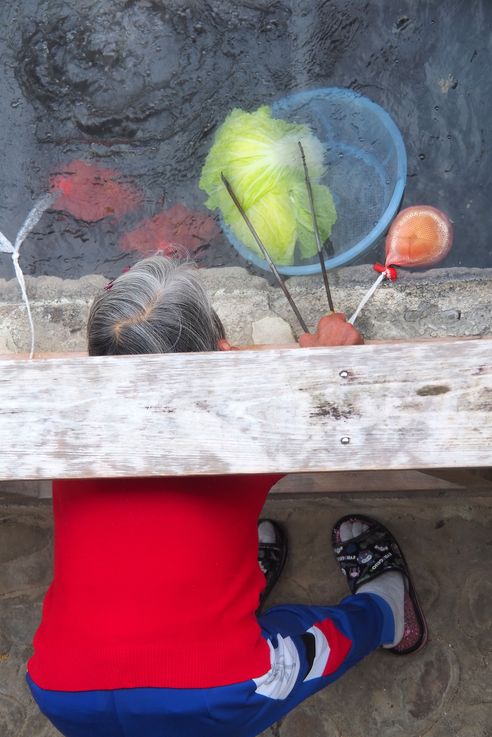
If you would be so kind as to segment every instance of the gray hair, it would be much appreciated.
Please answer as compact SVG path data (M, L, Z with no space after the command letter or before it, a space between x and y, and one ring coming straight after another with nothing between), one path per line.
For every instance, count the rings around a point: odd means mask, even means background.
M130 270L119 277L95 298L90 310L87 330L89 355L110 355L210 351L217 350L217 341L225 337L222 323L211 306L208 296L201 283L196 270L191 264L174 261L161 255L156 255L137 262Z

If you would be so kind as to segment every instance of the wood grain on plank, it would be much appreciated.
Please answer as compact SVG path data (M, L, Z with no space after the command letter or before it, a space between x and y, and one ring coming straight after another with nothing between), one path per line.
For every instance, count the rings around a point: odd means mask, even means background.
M0 362L0 479L294 472L489 467L492 436L492 340L458 341L435 343L386 344L304 350L289 350L87 358L58 358L33 361L9 360Z

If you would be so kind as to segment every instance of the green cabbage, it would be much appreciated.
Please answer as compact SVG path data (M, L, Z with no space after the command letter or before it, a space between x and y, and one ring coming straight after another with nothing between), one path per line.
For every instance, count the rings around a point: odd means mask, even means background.
M304 172L298 141L302 143L313 188L322 240L327 238L336 219L334 203L328 188L317 183L325 173L323 162L323 146L306 125L293 124L281 119L272 118L270 107L262 106L252 114L235 108L217 131L214 143L207 157L201 173L200 186L208 195L207 207L220 210L224 221L240 241L255 253L262 255L255 241L221 180L221 172L225 175L275 263L285 265L293 264L295 247L297 240L303 259L315 255L317 251L304 178Z
M287 193L274 191L267 193L253 204L246 212L256 231L274 263L281 265L293 264L296 241L296 221L292 209L292 204ZM231 229L239 240L253 252L264 258L263 254L241 216L229 223Z
M305 183L292 187L290 195L297 224L297 235L300 253L303 259L311 258L317 254L316 237L314 231L308 193ZM324 185L312 184L313 200L322 245L330 235L337 216L334 202L329 188Z

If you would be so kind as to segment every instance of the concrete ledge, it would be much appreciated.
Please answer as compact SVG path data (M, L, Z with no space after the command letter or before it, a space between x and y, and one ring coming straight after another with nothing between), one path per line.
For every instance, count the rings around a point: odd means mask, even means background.
M453 268L417 273L400 272L397 282L383 285L362 312L357 324L367 339L408 339L420 337L481 336L491 333L492 297L492 269L471 269ZM233 343L284 342L290 328L298 336L300 329L293 314L280 289L238 267L202 270L203 279L212 297L213 303L225 326L229 338ZM36 350L41 352L85 350L85 330L90 302L108 281L100 275L88 275L76 281L47 276L26 278L36 332ZM30 344L29 326L17 282L0 280L0 353L26 352ZM330 276L336 310L351 314L376 275L368 265L342 268ZM314 327L321 315L328 311L321 276L288 279L288 285L303 316L310 327Z

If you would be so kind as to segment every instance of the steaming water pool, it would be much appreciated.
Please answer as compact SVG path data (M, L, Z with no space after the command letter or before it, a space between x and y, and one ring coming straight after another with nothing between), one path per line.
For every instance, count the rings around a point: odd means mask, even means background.
M138 205L118 218L109 216L90 223L66 213L47 211L20 251L24 273L75 278L92 272L114 277L141 256L125 235L177 204L202 213L205 196L198 188L200 171L218 125L234 106L250 110L297 90L336 85L359 91L384 107L399 125L408 153L408 179L402 206L426 203L443 209L455 223L455 246L442 266L492 267L490 149L492 84L490 76L492 5L488 0L461 1L407 0L335 1L311 0L183 2L179 0L21 0L0 5L0 40L3 64L0 73L1 117L0 230L12 240L34 201L49 188L50 175L75 160L116 170L140 192ZM222 234L208 231L194 257L204 266L246 265ZM0 277L12 277L11 259L0 256ZM369 262L381 257L381 245L364 257Z

